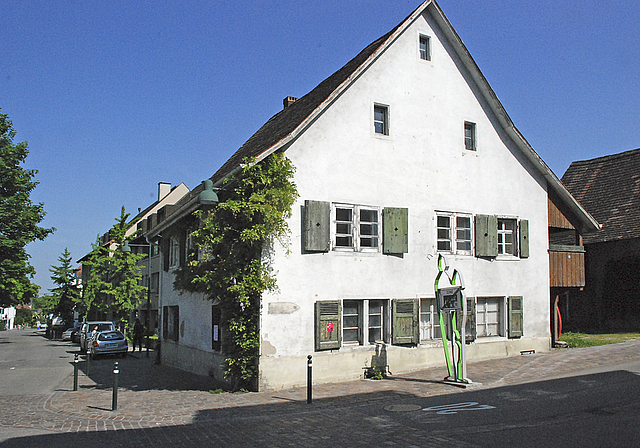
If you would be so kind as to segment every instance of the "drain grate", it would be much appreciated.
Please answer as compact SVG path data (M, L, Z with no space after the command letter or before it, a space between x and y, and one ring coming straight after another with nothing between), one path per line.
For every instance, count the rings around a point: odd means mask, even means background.
M422 409L422 406L414 404L397 404L393 405L386 406L383 408L387 411L394 412L410 412L420 410Z

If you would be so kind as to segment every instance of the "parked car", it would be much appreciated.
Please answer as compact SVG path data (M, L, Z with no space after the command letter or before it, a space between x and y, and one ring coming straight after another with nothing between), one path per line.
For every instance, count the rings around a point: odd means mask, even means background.
M96 333L89 341L89 351L92 357L105 354L119 354L126 357L128 350L128 342L124 335L119 331L115 330L113 331L105 331Z
M71 340L74 344L75 343L79 344L80 340L80 332L82 325L83 324L77 324L74 329L74 331L71 336Z
M70 328L68 329L62 333L62 338L61 338L63 341L68 340L72 340L73 334L76 333L76 329L74 328Z
M97 332L106 331L115 331L115 325L110 321L91 321L89 322L84 322L81 328L79 341L80 343L80 348L81 352L86 352L89 344L89 340L94 329L97 329Z

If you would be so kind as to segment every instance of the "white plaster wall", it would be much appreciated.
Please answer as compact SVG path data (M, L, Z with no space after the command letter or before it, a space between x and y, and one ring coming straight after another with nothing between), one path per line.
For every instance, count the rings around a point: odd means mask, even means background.
M506 215L530 220L530 257L526 259L496 260L490 261L469 256L449 257L449 265L460 270L465 278L467 296L501 296L520 295L524 297L524 340L540 337L537 347L548 347L549 329L549 274L547 248L547 196L543 179L527 166L515 145L494 126L495 120L480 103L446 48L438 39L439 33L428 16L417 20L286 152L297 168L295 181L301 196L293 209L290 255L278 246L274 247L274 267L278 274L279 292L263 296L261 385L286 386L292 376L281 374L275 366L295 359L295 365L314 352L314 305L315 301L351 298L413 298L434 297L433 283L437 270L435 211ZM314 254L302 254L301 208L306 199L374 206L407 207L409 211L409 252L402 257L373 253L334 252ZM373 130L373 103L387 104L390 109L390 136L375 136ZM361 370L360 361L352 365L353 349L343 347L329 356L345 368L338 376L352 376ZM464 121L476 122L478 146L476 152L464 150ZM421 32L431 37L432 61L418 59L418 36ZM268 313L269 303L294 303L298 310L285 314ZM515 342L502 339L496 352L506 353L506 346ZM393 351L409 351L402 347L389 347L391 358ZM476 352L491 352L487 347ZM411 363L403 362L406 371ZM329 355L315 353L322 358Z

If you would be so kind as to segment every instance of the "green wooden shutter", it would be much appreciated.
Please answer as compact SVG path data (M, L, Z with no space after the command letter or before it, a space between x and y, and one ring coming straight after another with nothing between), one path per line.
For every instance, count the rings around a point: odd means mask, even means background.
M330 202L305 200L304 223L304 250L314 252L328 252L330 247Z
M529 220L520 220L520 232L519 236L520 252L520 258L529 258Z
M340 349L342 337L341 332L341 303L338 301L319 301L315 303L315 345L316 351L332 349Z
M467 305L467 311L465 327L465 342L468 343L475 341L476 337L476 305L475 298L471 297L466 297Z
M508 303L508 309L509 325L508 334L509 338L517 338L522 337L523 333L523 296L510 296Z
M476 257L497 257L498 253L497 232L497 217L490 215L475 215L475 245Z
M408 253L408 208L393 208L385 207L383 211L383 253L388 254L393 254Z
M419 299L394 299L392 302L392 344L398 345L401 344L419 344L420 337L419 328Z

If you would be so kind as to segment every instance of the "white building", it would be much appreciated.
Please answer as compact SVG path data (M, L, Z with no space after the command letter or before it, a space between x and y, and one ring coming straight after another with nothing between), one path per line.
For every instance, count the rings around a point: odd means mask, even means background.
M0 308L0 321L4 321L6 330L14 329L15 327L16 307L8 307L6 308Z
M280 291L263 295L260 328L259 388L275 389L305 384L307 355L313 355L314 382L329 382L359 378L379 349L384 348L390 372L399 373L444 364L434 293L437 254L446 254L449 264L464 275L470 315L468 360L510 356L525 350L545 351L550 348L550 316L548 236L548 195L550 191L577 220L582 229L596 229L597 223L585 212L517 130L439 6L428 0L389 33L377 40L303 98L285 98L285 108L263 125L211 179L219 185L247 155L262 159L274 152L283 150L296 167L295 180L300 196L289 223L292 232L290 253L277 246L272 258ZM215 308L205 297L174 292L171 261L159 281L166 329L162 346L162 363L220 378L222 355L214 342ZM180 202L173 214L149 233L165 238L178 221L197 208L198 187ZM397 324L404 317L413 323L408 327ZM520 303L523 309L508 311L513 303ZM175 240L184 245L185 237Z

